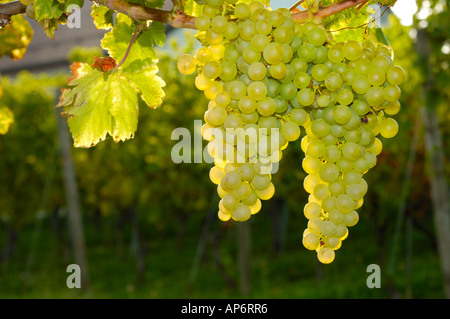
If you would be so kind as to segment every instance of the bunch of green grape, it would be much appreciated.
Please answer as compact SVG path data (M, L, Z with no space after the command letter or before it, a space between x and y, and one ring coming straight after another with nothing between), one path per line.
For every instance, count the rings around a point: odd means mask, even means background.
M382 45L376 46L371 42L348 41L344 43L340 42L328 48L326 62L312 65L310 71L316 98L309 113L310 121L305 125L306 135L302 141L301 146L306 155L302 163L303 169L309 174L304 181L304 188L310 194L308 202L304 209L304 214L308 221L308 226L303 235L303 244L308 249L317 251L319 260L323 263L329 263L334 260L335 252L348 235L348 227L355 226L359 219L356 209L362 206L364 196L369 188L362 176L376 164L378 155L382 149L382 142L376 137L380 134L383 138L393 138L397 133L399 128L395 120L386 116L398 113L400 109L399 99L401 92L399 85L404 81L405 73L401 67L393 65L389 49Z
M348 235L348 228L358 223L357 209L362 205L367 186L362 176L376 164L376 156L381 152L382 144L377 135L389 138L397 134L398 126L395 120L385 116L396 114L399 110L400 85L406 77L403 69L394 65L388 47L367 42L361 43L354 41L334 43L323 27L312 22L300 24L294 22L290 11L282 8L271 12L258 2L248 4L235 1L207 0L202 15L196 18L196 26L203 45L194 56L186 54L179 57L178 70L184 74L198 73L194 83L210 101L204 117L203 137L209 141L208 152L215 159L210 174L211 181L217 185L220 198L218 215L221 220L245 221L261 209L261 200L268 200L273 196L275 188L271 181L274 166L281 160L283 150L292 142L300 138L302 126L307 133L300 144L306 156L301 164L308 175L304 181L304 188L310 195L304 211L309 224L303 235L303 243L306 248L317 252L318 258L323 264L334 261L335 251Z
M275 188L271 180L274 166L281 160L283 151L289 143L300 138L300 125L306 122L308 118L307 112L297 103L297 89L292 81L299 68L306 67L306 63L298 62L296 51L301 42L297 34L301 33L302 25L296 25L292 19L290 11L285 8L270 12L260 2L234 4L229 2L208 0L203 9L203 15L196 18L196 25L204 44L194 56L186 54L181 56L178 61L178 68L182 74L190 74L198 70L198 74L195 80L196 87L201 90L210 101L204 117L203 137L209 141L208 148L209 153L214 159L214 165L210 172L210 178L218 187L218 193L220 197L218 216L223 221L231 219L244 222L261 209L261 200L269 200L274 194Z

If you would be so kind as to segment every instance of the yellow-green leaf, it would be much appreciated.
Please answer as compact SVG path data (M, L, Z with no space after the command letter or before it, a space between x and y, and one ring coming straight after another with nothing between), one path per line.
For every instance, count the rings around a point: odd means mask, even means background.
M6 55L10 57L15 60L21 59L24 55L29 44L33 36L34 32L27 20L23 16L19 15L11 16L11 23L0 30L0 57Z
M99 142L106 139L107 135L111 135L115 142L124 141L133 137L137 128L138 114L138 97L135 89L123 75L121 71L115 68L104 72L83 63L74 63L71 68L74 76L69 79L68 84L73 89L63 89L58 106L64 107L63 115L67 116L69 125L74 141L74 146L87 148L95 145Z
M4 135L5 134L8 132L10 126L14 121L14 116L10 109L8 107L2 106L4 107L0 107L0 134Z

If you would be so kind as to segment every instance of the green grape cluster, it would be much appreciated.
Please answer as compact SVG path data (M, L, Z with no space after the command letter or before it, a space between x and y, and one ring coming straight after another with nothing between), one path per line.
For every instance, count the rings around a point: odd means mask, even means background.
M210 101L204 116L203 136L209 143L207 149L215 161L210 173L211 181L218 185L218 193L220 197L218 215L221 220L245 221L261 209L261 200L269 200L274 194L275 188L272 182L273 167L281 160L283 151L289 143L298 140L301 134L300 126L308 120L307 112L297 103L297 89L293 82L296 72L301 68L306 69L306 64L298 59L296 51L301 42L298 36L302 29L301 25L296 25L292 19L290 11L286 9L271 11L258 2L247 4L208 0L203 9L203 14L196 18L196 26L204 43L194 56L187 54L180 56L178 62L178 70L184 74L191 74L198 70L195 85Z
M268 200L274 195L275 189L272 180L273 167L281 160L283 151L289 143L298 140L303 126L307 134L300 143L306 155L301 165L308 175L304 181L304 188L310 195L304 210L309 225L303 234L303 245L308 249L316 251L320 262L329 263L334 260L335 252L348 235L348 228L355 225L360 217L356 211L362 204L368 186L362 176L376 164L376 156L382 151L382 143L377 137L391 138L399 132L397 122L385 115L394 115L400 111L399 99L401 92L399 86L405 79L403 68L394 65L388 48L368 41L361 43L354 41L334 43L323 27L312 22L300 24L294 22L290 11L284 8L271 11L258 2L248 4L235 1L207 0L202 13L195 21L203 45L194 56L188 54L180 55L177 66L182 74L197 73L195 84L210 101L204 116L205 124L202 129L203 138L209 141L208 152L215 160L210 172L210 179L216 186L220 198L218 216L221 220L245 221L261 209L261 200Z
M377 155L382 151L382 143L378 137L391 138L397 134L399 127L395 120L386 116L398 113L400 109L399 99L401 92L399 86L405 80L405 72L401 67L394 65L388 48L382 45L377 46L371 42L348 41L329 45L327 49L327 57L323 63L314 63L309 66L312 88L316 97L310 108L309 119L305 126L306 135L302 140L301 146L305 154L302 164L303 168L308 175L304 181L304 188L310 195L303 213L309 222L303 236L303 244L308 249L317 251L319 262L330 263L335 259L335 250L339 249L343 241L348 235L348 228L357 224L359 216L356 210L363 205L363 198L369 188L362 176L377 164Z

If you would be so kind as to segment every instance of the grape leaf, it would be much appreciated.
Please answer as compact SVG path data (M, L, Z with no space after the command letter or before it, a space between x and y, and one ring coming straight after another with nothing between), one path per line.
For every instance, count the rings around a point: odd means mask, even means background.
M108 51L110 56L118 61L120 61L124 56L136 27L130 18L122 14L118 14L117 18L117 22L112 31L105 34L104 38L101 41L101 46ZM141 60L144 62L149 62L156 61L157 57L153 49L156 37L158 43L161 43L161 38L160 31L156 26L152 28L150 25L149 29L143 31L140 35L134 42L130 50L126 60L122 65L124 68L135 60Z
M34 32L32 28L28 22L23 16L19 15L15 15L11 17L11 23L4 27L0 29L0 57L6 55L10 57L14 60L21 59L24 55L29 44L33 36Z
M332 35L334 39L338 42L343 42L351 40L355 40L361 42L364 40L364 35L366 28L367 23L368 23L372 20L370 14L373 10L369 7L364 7L363 9L357 10L354 8L342 12L338 15L332 16L331 19L326 21L325 25L327 30L332 31Z
M159 47L163 47L166 39L165 26L162 22L153 21L149 27L148 26L147 32L149 32L153 40L154 44L158 45Z
M14 121L14 116L10 109L9 108L5 106L1 106L0 109L0 134L4 135L5 134L8 132L10 126Z
M204 3L193 0L183 0L180 2L182 11L186 14L190 16L194 16L196 17L201 15L202 14L202 10Z
M389 47L390 47L390 45L382 30L382 28L378 27L369 27L364 37L365 37L365 39L369 40L376 44L383 44Z
M353 8L339 15L333 16L326 24L326 28L331 31L334 39L338 42L344 42L350 40L355 40L361 42L365 40L369 40L376 44L383 44L389 46L389 44L381 28L376 23L371 15L375 11L370 6L366 6L359 9Z
M91 8L91 12L90 15L92 16L94 24L95 25L97 29L101 29L108 30L112 29L113 25L113 16L115 12L116 11L112 10L105 6L99 5L97 5L94 3Z
M64 6L57 0L35 0L34 4L36 19L38 21L40 21L44 19L50 19L59 18L64 12Z
M135 61L123 70L125 76L141 94L141 97L146 104L150 107L154 109L161 105L165 94L162 88L165 86L165 82L157 75L158 69L156 65L142 67L142 63L139 61Z
M84 4L84 0L36 0L34 4L36 19L42 26L46 35L50 38L54 38L54 35L60 23L66 23L67 17L72 12L68 8L72 5L76 5L81 8Z
M102 72L84 63L75 62L71 67L72 72L74 76L68 79L68 84L73 89L63 89L58 106L64 106L63 115L68 117L68 122L74 141L74 147L90 147L95 145L106 138L108 134L112 136L115 142L124 141L133 137L137 127L138 107L138 101L136 91L118 69L112 69L106 72Z
M162 88L165 84L163 80L156 75L158 69L154 64L150 66L151 60L146 63L136 61L124 69L113 68L104 72L88 64L76 62L71 66L73 76L68 81L69 89L63 89L57 107L63 107L63 115L68 117L68 122L74 141L74 147L91 147L106 139L107 135L111 135L115 142L124 141L133 137L136 131L138 122L138 98L141 97L150 107L155 108L161 105L164 94Z

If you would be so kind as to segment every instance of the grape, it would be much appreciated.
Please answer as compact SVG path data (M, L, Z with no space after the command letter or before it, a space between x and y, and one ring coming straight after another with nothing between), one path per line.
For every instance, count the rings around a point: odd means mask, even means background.
M192 55L188 54L183 54L178 58L177 67L180 73L187 75L194 73L197 65L196 60Z
M397 101L393 101L395 102L392 102L385 107L384 112L389 115L393 115L397 114L400 110L401 106L399 102ZM386 100L387 98L387 93L386 95Z
M387 118L383 120L380 125L380 133L383 137L387 138L391 138L395 136L398 132L399 128L398 124L394 119L390 118Z
M352 116L352 112L350 108L344 105L338 105L334 108L333 113L333 118L335 122L341 125L343 125L349 122Z
M328 73L328 68L323 64L318 64L314 66L311 71L311 74L314 80L319 81L323 81Z
M251 185L257 190L262 190L267 188L270 184L270 177L267 175L263 175L255 174L251 182Z
M256 27L254 22L248 20L240 24L239 25L239 33L241 38L246 41L251 41L252 37L256 34Z
M362 54L362 47L360 43L356 41L352 40L348 41L343 45L342 50L344 57L349 60L352 61L356 60L360 58Z
M234 13L236 16L238 18L242 20L250 16L251 12L250 7L245 3L237 3L234 9Z
M327 75L324 82L327 89L331 91L337 91L342 87L343 81L343 80L340 74L336 72L332 72Z
M212 100L215 98L216 94L222 91L223 91L223 87L219 82L213 81L212 81L204 92L205 96L209 99Z
M230 129L234 129L239 128L243 126L243 124L240 118L236 115L232 113L226 117L226 118L223 124L224 124L225 129L230 128Z
M274 128L277 128L277 122L275 118L271 116L267 117L260 117L258 121L259 128L262 129L266 129L269 131Z
M367 91L366 96L366 100L369 105L374 106L378 106L382 105L385 100L385 93L383 88L381 87L372 87Z
M392 65L392 60L388 57L384 55L379 55L372 60L372 66L376 69L383 70L381 71L387 72Z
M298 50L298 56L305 60L307 62L311 62L316 59L317 55L317 48L311 44L309 43L305 43L301 45Z
M225 174L223 170L215 166L210 169L209 175L212 182L217 185L221 183L220 182L224 175Z
M225 174L221 181L220 186L226 191L230 191L236 188L240 185L241 181L241 179L239 173L235 171L233 171Z
M297 101L303 106L307 106L311 105L314 101L315 99L315 95L313 91L310 89L306 88L300 90L297 95Z
M251 46L249 46L245 48L242 53L243 60L248 64L252 64L253 62L257 62L259 61L261 57L260 52L255 51Z
M329 237L335 235L336 230L336 226L333 222L326 220L320 224L320 229L322 234L325 236Z
M233 212L232 214L233 218L237 220L238 221L245 221L249 219L251 215L251 212L250 207L242 203L239 203L237 207Z
M284 17L280 10L276 10L271 12L270 13L269 19L273 27L277 27L281 25L283 23Z
M362 154L361 148L355 143L351 142L347 142L343 145L342 149L342 153L345 159L349 160L350 161L354 161L358 159Z
M297 124L293 122L289 121L285 123L284 123L281 128L281 133L287 141L291 142L297 140L300 136L301 133L298 124Z
M341 157L341 152L339 148L335 145L329 145L325 148L324 153L324 159L329 163L336 163Z
M259 198L259 199L264 200L268 200L272 198L275 192L275 188L273 184L273 183L270 182L268 187L264 189L260 190L259 189L255 189L255 192Z
M344 222L345 226L350 227L356 225L359 220L359 216L357 212L354 210L353 210L349 213L344 215Z
M400 98L401 94L401 90L397 85L393 84L389 85L384 88L385 94L385 99L389 102L395 102Z
M284 99L284 100L288 100L290 101L295 99L297 95L297 90L295 86L292 82L288 82L290 83L285 83L280 86L280 97Z
M338 91L337 100L340 104L348 106L353 100L353 94L349 89L345 88L342 89Z
M308 230L316 234L320 234L320 225L322 224L323 220L319 217L314 217L310 219L309 218L308 225Z
M277 106L276 101L269 97L266 97L257 102L257 110L260 115L265 116L269 116L275 113Z
M310 232L308 232L304 237L303 235L303 240L302 240L304 247L310 250L314 250L318 247L320 243L320 239L318 235L314 233Z
M256 27L256 32L263 35L267 35L271 33L272 31L272 25L270 21L268 20L263 20L256 22L255 29Z
M222 72L222 68L220 63L216 61L210 61L205 64L202 71L205 76L210 79L214 79L218 77Z
M245 182L242 182L233 192L234 195L237 199L242 200L243 200L247 198L252 194L253 190L249 183ZM363 187L360 185L359 185L359 186Z
M238 100L244 96L245 96L247 88L245 84L244 83L240 81L234 80L235 81L231 81L229 86L228 87L228 92L231 98L235 100Z
M231 215L223 212L224 211L219 210L218 213L218 218L222 221L226 222L227 221L231 218Z
M284 54L282 46L278 43L270 43L264 48L263 53L263 57L266 62L270 64L275 64L280 63L282 62L284 58Z
M262 100L267 94L267 88L263 82L254 82L250 84L247 89L247 93L249 97L255 100Z
M328 52L328 59L333 63L338 63L344 60L344 56L342 52L341 47L337 46L333 46Z
M239 203L239 199L234 195L231 193L227 193L221 200L222 204L220 205L222 206L227 209L227 210L232 211L236 208Z
M369 104L364 101L358 100L354 100L353 105L353 109L356 113L357 114L362 116L366 114L370 111L370 107Z
M319 119L312 121L311 126L311 130L314 135L319 138L326 136L330 131L330 125L320 118L321 119Z
M226 32L227 28L228 21L227 20L224 16L219 16L221 15L214 17L211 21L211 29L215 32L219 34L222 34Z
M227 117L227 113L225 109L221 107L217 106L214 106L205 113L205 118L206 122L214 126L218 126L224 123L224 122Z
M369 72L367 76L368 80L372 86L380 86L385 82L386 76L384 71L379 69L373 68L369 71Z
M275 79L279 79L279 80L285 77L287 70L286 65L283 63L278 63L270 66L269 72L271 76Z
M293 58L290 63L290 65L294 68L295 72L304 72L306 71L308 66L306 62L302 59L298 58Z
M323 200L329 196L329 192L328 187L324 184L319 184L314 187L313 194L318 200Z
M320 248L317 254L318 259L321 263L325 264L329 264L330 263L334 260L335 256L335 253L333 249L327 247L323 247L321 248Z
M208 16L204 15L201 15L195 19L195 24L196 28L200 31L206 31L210 28L211 24L211 20Z
M405 71L399 66L391 66L387 72L387 79L389 82L390 83L395 85L399 85L403 83L405 79Z
M355 93L360 94L366 94L369 89L370 89L371 85L367 77L363 75L360 75L356 76L351 85L352 88Z
M367 75L370 77L373 72L378 70L376 69L371 69L371 61L362 57L355 63L355 73L359 75ZM383 77L384 77L384 72L381 72ZM379 84L380 86L383 82L380 84Z
M195 58L197 59L197 63L200 65L203 65L208 62L212 60L213 56L213 55L210 49L205 47L201 47L197 52Z
M303 109L293 109L290 114L290 121L291 121L300 126L305 124L308 120L308 116L307 112Z
M330 163L325 163L321 168L319 172L320 178L326 182L330 183L334 181L338 178L340 173L338 168L336 164Z
M220 44L223 40L223 35L215 32L211 29L208 29L206 32L205 37L207 42L211 44Z

